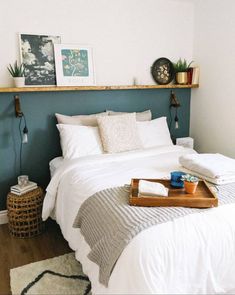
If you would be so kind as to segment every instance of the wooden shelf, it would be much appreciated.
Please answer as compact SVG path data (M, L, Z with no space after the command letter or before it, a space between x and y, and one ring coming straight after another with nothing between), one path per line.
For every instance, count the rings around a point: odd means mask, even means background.
M99 91L106 90L118 90L139 89L156 89L187 88L198 88L199 86L198 84L192 85L182 85L172 84L168 84L166 85L140 85L132 86L134 85L114 86L62 86L40 87L23 87L19 88L9 87L1 87L0 89L0 93L10 93L31 92L47 92L66 91L78 91L99 90Z

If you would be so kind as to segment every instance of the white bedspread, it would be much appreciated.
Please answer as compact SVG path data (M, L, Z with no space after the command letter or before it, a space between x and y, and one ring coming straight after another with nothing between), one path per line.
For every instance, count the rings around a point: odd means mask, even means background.
M98 267L87 258L89 247L78 230L71 227L79 208L85 199L97 191L110 187L122 185L130 182L130 178L162 178L169 177L170 171L179 169L178 157L194 151L177 146L170 146L142 151L123 153L119 155L100 155L83 158L66 162L57 170L48 187L43 209L43 218L45 219L53 212L64 236L68 241L72 249L76 251L76 257L82 263L84 272L89 276L92 284L92 293L97 294L106 294L110 293L121 294L199 294L210 294L231 292L235 291L235 282L234 278L235 268L235 205L226 205L207 211L203 214L194 214L144 230L133 239L122 253L116 264L110 279L108 289L98 282Z

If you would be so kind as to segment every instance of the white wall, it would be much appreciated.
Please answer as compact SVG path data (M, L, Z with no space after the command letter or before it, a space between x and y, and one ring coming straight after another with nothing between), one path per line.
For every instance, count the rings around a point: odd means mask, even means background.
M219 152L235 158L235 90L233 86L235 79L235 0L195 0L195 22L194 57L201 69L200 88L192 91L191 114L191 136L195 138L196 147L199 152Z
M193 5L189 1L175 0L47 0L38 1L26 0L1 0L0 7L0 34L1 38L0 55L0 86L7 86L11 84L11 79L6 69L7 63L13 63L19 55L17 33L54 34L61 35L63 43L88 44L93 46L97 85L132 84L134 76L140 84L154 84L150 74L150 67L157 58L164 56L174 60L184 57L191 61L193 48Z

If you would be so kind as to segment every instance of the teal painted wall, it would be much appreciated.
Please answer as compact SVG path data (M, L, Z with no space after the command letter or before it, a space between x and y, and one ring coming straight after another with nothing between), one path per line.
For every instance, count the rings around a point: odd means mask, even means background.
M95 113L110 109L117 111L142 111L148 109L152 109L153 118L161 116L167 116L169 121L169 109L170 89L149 89L147 90L124 90L94 91L54 92L22 93L20 95L21 108L26 117L29 131L29 140L28 144L23 145L23 174L29 175L30 179L36 182L45 188L49 181L49 171L48 164L50 160L57 156L61 155L58 132L56 128L55 112L71 115ZM19 160L20 140L18 128L19 124L19 118L16 118L14 112L13 93L0 93L0 210L6 209L6 197L9 190L10 186L16 184L19 173ZM181 104L178 114L180 126L180 129L174 130L173 135L176 137L188 136L189 132L190 106L191 89L175 89L174 91Z

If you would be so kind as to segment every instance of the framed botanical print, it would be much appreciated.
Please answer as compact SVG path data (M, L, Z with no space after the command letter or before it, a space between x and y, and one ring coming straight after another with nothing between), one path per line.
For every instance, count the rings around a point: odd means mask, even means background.
M20 48L20 53L21 63L23 63L25 71L25 86L45 86L56 85L55 63L54 54L54 45L61 42L60 36L41 35L27 34L19 34Z
M93 62L92 52L92 48L88 46L78 45L58 44L54 44L55 56L56 74L57 86L88 86L95 85L94 67Z

